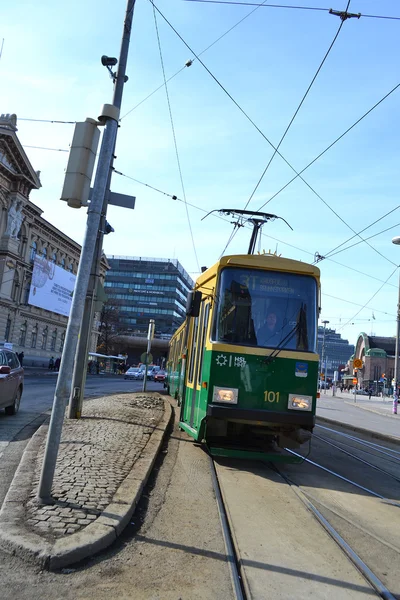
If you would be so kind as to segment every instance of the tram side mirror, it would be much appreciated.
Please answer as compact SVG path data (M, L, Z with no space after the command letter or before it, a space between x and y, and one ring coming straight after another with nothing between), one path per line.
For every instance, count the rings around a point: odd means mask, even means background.
M200 306L202 298L202 295L200 291L191 291L188 295L186 309L186 315L189 317L198 317L200 312Z

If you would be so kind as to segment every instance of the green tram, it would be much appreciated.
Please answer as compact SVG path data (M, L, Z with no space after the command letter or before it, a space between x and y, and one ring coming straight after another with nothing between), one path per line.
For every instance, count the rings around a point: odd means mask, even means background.
M167 365L169 393L178 400L180 408L180 428L199 442L204 442L212 455L243 457L292 462L300 460L285 449L295 449L310 441L315 421L319 359L316 349L317 327L320 302L320 270L315 266L269 254L223 256L218 262L199 276L192 291L189 295L185 321L171 339Z

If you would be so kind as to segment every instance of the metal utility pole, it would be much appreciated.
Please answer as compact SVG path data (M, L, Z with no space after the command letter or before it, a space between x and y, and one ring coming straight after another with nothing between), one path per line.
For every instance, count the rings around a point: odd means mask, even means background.
M324 389L324 393L326 393L326 365L324 361L325 361L325 341L326 325L330 322L326 320L322 322L324 326L323 335L322 350L321 355L321 370L324 377L325 386ZM320 392L321 390L321 374L320 372Z
M65 409L70 393L74 362L79 332L82 320L90 275L103 208L117 135L118 126L119 110L109 106L108 110L104 117L105 125L91 200L88 210L86 230L81 252L78 270L66 335L65 343L54 398L44 457L37 494L37 500L42 503L52 503L51 492L60 440ZM122 41L120 62L116 86L118 90L117 100L121 102L129 44L133 11L136 0L128 0L127 4Z
M393 408L392 410L393 414L397 414L398 400L398 389L399 385L398 378L399 369L398 371L399 361L399 349L400 327L400 271L399 273L399 290L397 308L397 326L396 333L395 356L394 377L393 404ZM400 245L400 236L397 236L392 239L392 243L396 245Z
M143 392L147 391L146 390L147 384L147 378L148 368L149 358L151 347L151 342L154 336L155 320L150 318L149 325L147 339L147 348L146 352L145 369L143 384Z
M81 418L87 371L88 354L93 325L95 296L100 282L100 268L102 255L103 239L106 226L106 217L115 149L114 145L109 169L106 193L104 197L101 218L101 223L98 232L87 293L85 300L85 307L80 332L73 375L68 413L68 418ZM118 70L114 75L110 69L114 59L110 59L106 56L102 57L102 63L110 70L114 83L113 105L120 109L122 101L123 87L127 78L125 74L129 48L131 27L135 0L128 1L126 16L121 44Z

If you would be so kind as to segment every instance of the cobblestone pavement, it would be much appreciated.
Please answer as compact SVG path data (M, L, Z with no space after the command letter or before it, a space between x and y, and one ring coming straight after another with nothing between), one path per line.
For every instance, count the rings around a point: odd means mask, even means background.
M52 496L56 501L54 505L39 507L32 502L28 503L27 524L31 530L51 540L77 532L97 519L110 502L121 483L128 474L163 415L164 409L164 399L156 394L149 396L122 394L85 401L83 418L77 421L65 420L63 430L52 491ZM33 491L30 498L35 496L44 453L44 443L37 456Z

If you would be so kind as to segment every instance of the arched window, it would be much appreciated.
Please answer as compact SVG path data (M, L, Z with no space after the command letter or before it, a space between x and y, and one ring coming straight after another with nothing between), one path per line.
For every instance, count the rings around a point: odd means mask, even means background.
M42 334L42 336L41 349L45 350L46 349L48 333L48 327L46 326L43 331Z
M31 348L36 348L37 338L38 326L37 324L33 327L32 331L31 344Z
M51 341L50 345L50 349L51 351L55 351L57 336L57 329L54 329L52 333Z
M9 342L10 340L11 327L12 321L10 315L10 313L7 318L6 326L5 330L4 339L6 342Z
M65 331L63 331L62 335L61 333L61 338L59 352L62 352L63 350L65 339Z
M19 342L19 346L25 346L26 339L27 325L27 321L26 321L21 325L20 329Z
M37 243L34 241L31 242L30 258L30 262L33 263L37 253Z

